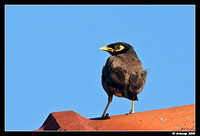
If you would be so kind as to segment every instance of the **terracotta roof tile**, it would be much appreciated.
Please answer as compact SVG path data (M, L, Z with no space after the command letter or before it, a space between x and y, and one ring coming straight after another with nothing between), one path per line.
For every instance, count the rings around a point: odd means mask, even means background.
M169 131L182 131L180 130L187 131L194 131L195 129L195 106L193 103L192 105L188 105L170 108L140 112L131 114L127 114L111 116L110 117L109 119L105 119L98 118L88 119L84 117L73 111L54 112L50 114L42 126L42 127L37 130L38 131L48 130L69 131L102 131L100 130L107 131L120 131L120 130L124 131L128 130L129 131Z

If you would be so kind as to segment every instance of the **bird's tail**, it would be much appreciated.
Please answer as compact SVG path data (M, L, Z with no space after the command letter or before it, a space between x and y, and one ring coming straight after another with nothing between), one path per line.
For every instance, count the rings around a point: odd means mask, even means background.
M138 101L137 93L135 92L133 92L129 91L128 94L128 99L131 100Z
M128 98L130 100L138 101L137 92L135 91L130 91L129 88L124 88L124 91L121 92L123 97Z

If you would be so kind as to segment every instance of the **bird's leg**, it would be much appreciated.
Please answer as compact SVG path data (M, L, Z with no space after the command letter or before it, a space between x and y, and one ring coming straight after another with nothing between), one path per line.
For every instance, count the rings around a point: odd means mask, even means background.
M113 96L114 95L109 95L108 98L108 102L104 111L102 115L102 119L104 117L107 109L112 100Z
M133 113L134 113L134 101L132 99L132 110L131 108L130 114Z

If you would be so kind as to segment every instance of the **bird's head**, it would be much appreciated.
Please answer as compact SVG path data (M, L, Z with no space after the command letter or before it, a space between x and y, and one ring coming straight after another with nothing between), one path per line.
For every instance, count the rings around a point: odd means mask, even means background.
M136 56L137 58L137 56L132 46L126 43L122 42L116 42L118 43L114 43L107 46L101 47L100 49L108 52L112 55L125 54L132 54Z

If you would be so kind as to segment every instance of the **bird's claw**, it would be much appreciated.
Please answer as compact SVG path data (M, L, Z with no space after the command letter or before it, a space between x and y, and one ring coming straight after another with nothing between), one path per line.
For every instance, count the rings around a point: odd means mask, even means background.
M110 119L110 117L108 113L106 115L101 117L102 118L106 119Z
M134 112L132 109L129 114L135 113Z

